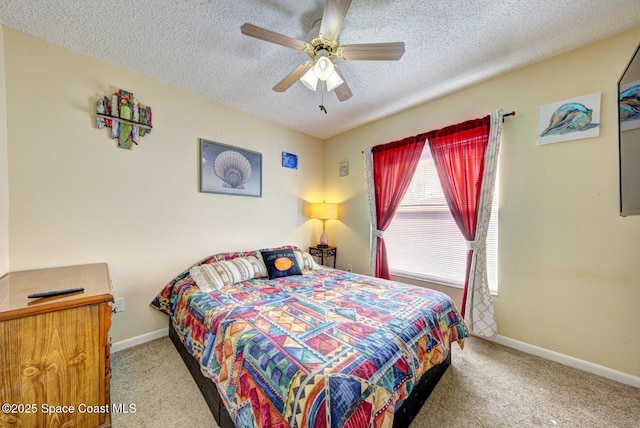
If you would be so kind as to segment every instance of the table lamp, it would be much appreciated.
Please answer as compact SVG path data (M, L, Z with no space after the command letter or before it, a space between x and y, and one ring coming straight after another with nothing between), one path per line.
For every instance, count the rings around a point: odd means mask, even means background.
M315 203L311 205L311 218L316 219L322 220L323 224L323 231L320 237L318 248L328 248L328 238L326 234L326 221L332 219L337 219L337 204L333 203L327 203L323 201L322 203Z

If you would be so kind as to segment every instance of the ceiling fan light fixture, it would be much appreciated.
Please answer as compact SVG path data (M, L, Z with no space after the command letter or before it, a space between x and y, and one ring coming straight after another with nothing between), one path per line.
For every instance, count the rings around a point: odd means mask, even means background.
M321 80L321 90L330 91L339 87L335 92L338 100L342 102L350 99L353 95L341 71L335 64L334 60L345 60L396 61L400 59L405 52L404 42L374 43L366 43L342 45L337 41L352 0L326 0L323 11L322 17L314 22L313 28L307 35L306 42L245 22L240 28L242 34L257 39L276 44L298 51L304 52L311 60L299 65L272 88L276 92L285 92L299 80L309 89L313 91L317 89L318 80ZM321 105L321 109L326 113L326 109Z
M304 86L313 91L316 91L318 80L326 82L327 93L328 92L341 85L344 81L335 70L335 64L330 60L329 53L326 49L319 49L316 54L315 64L299 79Z
M327 93L338 87L344 83L344 81L337 72L334 71L327 79L326 82Z
M335 68L333 62L329 58L328 52L324 49L320 49L317 53L317 57L316 62L313 68L316 74L320 80L326 81L331 74L335 73Z
M313 67L312 67L299 79L302 84L307 88L313 91L316 91L317 85L319 79L315 72Z

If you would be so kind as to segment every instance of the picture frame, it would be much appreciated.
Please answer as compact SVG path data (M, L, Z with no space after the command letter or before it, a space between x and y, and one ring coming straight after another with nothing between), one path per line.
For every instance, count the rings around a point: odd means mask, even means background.
M282 152L282 167L292 169L298 169L298 155L291 153L286 152Z
M339 175L340 177L344 177L349 175L349 162L347 161L343 161L339 163Z
M199 191L203 193L212 193L243 196L262 197L262 154L257 152L200 138L200 170Z
M539 120L538 143L540 145L597 137L599 136L600 126L600 111L601 93L597 92L590 94L544 105L539 107Z

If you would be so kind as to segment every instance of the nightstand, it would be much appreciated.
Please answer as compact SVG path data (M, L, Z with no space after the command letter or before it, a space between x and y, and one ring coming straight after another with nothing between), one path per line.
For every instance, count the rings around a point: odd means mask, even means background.
M324 261L325 257L333 257L333 268L337 267L336 266L336 261L337 247L331 246L324 248L320 248L316 246L309 246L309 254L315 257L320 257L320 264L324 266Z

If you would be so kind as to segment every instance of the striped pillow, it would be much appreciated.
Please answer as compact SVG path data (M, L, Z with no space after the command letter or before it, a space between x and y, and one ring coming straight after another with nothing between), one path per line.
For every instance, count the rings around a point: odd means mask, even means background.
M264 277L268 276L266 267L264 262L253 256L246 257L240 257L230 260L229 262L235 265L239 270L243 280L247 280L255 278Z
M248 257L240 257L227 261L221 261L197 266L190 268L190 273L200 290L206 292L217 290L222 291L224 287L255 278L267 276L266 266L253 255Z
M312 256L307 252L300 251L296 249L294 252L297 262L301 269L306 270L313 270L319 268Z

